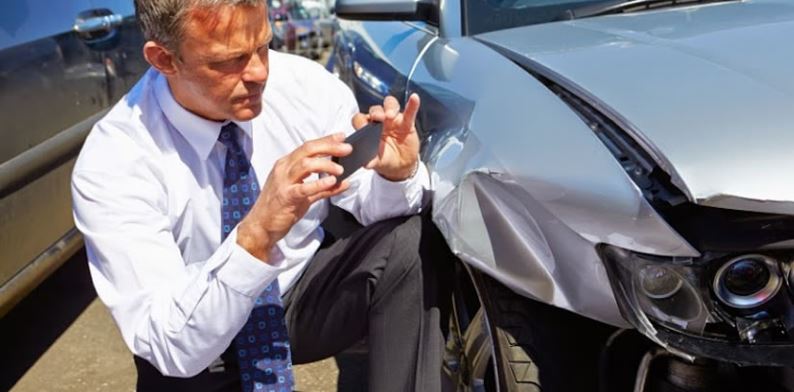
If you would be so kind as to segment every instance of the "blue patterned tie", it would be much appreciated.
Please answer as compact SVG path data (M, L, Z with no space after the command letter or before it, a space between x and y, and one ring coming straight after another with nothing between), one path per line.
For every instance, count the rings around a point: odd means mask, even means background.
M294 386L289 343L278 281L273 281L256 300L256 304L248 320L235 339L243 391L290 392ZM240 132L236 124L230 123L222 128L218 140L227 147L223 188L222 213L222 237L225 239L254 203L259 193L259 188L255 173L239 143L238 136Z

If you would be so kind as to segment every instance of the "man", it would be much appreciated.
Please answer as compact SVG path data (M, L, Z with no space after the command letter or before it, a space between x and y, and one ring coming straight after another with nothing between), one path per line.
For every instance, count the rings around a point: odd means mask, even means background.
M291 390L293 383L290 364L314 361L334 354L367 336L369 351L370 391L431 391L440 389L441 309L447 296L434 284L437 267L449 260L442 240L428 222L418 216L397 218L419 212L429 180L427 170L418 159L419 143L414 125L420 99L410 96L403 114L397 101L390 97L366 115L359 114L352 95L341 82L308 60L267 50L271 34L264 0L136 0L136 11L147 39L143 51L152 68L91 132L76 164L72 182L76 225L84 234L92 277L100 298L107 305L136 361L139 390ZM357 129L370 121L383 122L384 129L379 154L367 166L339 184L336 179L343 169L328 158L352 152L343 135L354 131L350 120ZM320 226L331 202L349 211L366 227L333 242Z

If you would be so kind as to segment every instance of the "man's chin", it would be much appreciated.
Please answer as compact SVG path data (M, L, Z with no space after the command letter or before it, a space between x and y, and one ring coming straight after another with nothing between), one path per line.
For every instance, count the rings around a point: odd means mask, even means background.
M235 121L248 121L256 117L262 112L262 107L261 103L256 105L246 105L245 107L235 108L233 115Z

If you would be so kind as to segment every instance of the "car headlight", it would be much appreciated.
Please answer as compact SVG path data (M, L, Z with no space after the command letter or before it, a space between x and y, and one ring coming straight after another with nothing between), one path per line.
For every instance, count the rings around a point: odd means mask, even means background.
M783 285L783 280L778 263L774 259L761 255L747 255L737 257L728 261L719 268L713 281L713 290L718 299L729 307L739 310L749 309L750 311L766 303L775 296Z
M600 245L599 252L605 264L619 306L624 317L653 341L684 356L697 356L714 358L746 365L765 365L794 366L794 310L792 299L791 265L794 254L780 251L767 254L739 254L698 258L681 258L646 255L609 245Z
M387 85L377 77L364 68L361 64L354 60L353 65L353 70L356 77L372 89L383 96L388 95L389 89Z

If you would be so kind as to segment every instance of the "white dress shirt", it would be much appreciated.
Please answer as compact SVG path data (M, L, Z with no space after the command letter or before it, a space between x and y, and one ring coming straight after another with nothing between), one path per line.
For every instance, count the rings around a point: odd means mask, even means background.
M174 100L163 74L150 69L123 99L92 129L78 158L71 181L76 225L84 235L91 275L99 297L108 306L131 352L149 361L165 375L189 377L202 371L227 348L248 318L257 296L276 278L285 293L316 252L324 236L320 224L328 213L328 199L314 203L305 215L274 248L272 266L253 257L236 243L237 229L221 242L221 206L226 148L217 140L222 123L206 120L187 111ZM321 66L303 58L271 51L269 77L263 98L263 112L251 121L238 123L244 134L243 145L262 187L275 161L309 140L337 132L352 133L351 117L359 110L350 90ZM418 212L429 177L422 164L413 178L402 182L389 182L370 170L360 169L350 179L352 188L331 201L350 212L364 225L391 217Z

